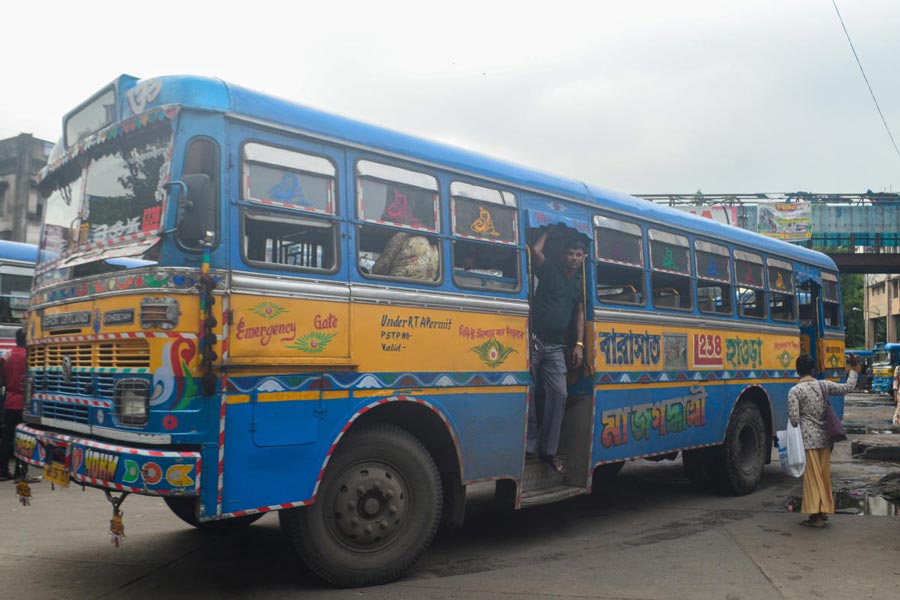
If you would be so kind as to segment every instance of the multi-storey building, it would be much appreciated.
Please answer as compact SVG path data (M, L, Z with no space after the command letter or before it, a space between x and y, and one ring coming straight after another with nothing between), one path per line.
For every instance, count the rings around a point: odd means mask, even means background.
M28 133L22 133L17 136L0 141L0 239L31 243L39 242L43 201L37 186L37 174L46 164L53 147L52 143L39 139Z

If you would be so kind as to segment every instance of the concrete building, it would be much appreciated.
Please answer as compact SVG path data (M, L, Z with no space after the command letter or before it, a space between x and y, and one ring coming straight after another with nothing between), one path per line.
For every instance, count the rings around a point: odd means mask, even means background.
M866 326L865 331L866 348L870 348L877 342L897 342L900 325L900 275L894 275L874 274L865 276L863 312Z
M39 240L43 205L43 200L37 188L37 174L46 163L53 147L53 143L38 139L27 133L22 133L16 137L0 140L0 239L37 244Z

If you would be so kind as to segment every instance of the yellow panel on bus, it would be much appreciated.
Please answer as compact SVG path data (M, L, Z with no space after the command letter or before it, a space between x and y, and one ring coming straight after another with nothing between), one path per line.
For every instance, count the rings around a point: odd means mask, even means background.
M528 369L526 318L519 316L475 313L436 309L357 304L352 306L353 344L353 356L361 371L385 372L414 371L524 371Z
M229 352L231 360L251 362L266 362L269 358L312 363L332 362L336 359L348 360L351 334L348 303L275 297L269 298L251 295L234 294L231 298L232 320L229 337Z
M792 369L801 349L799 337L795 335L758 334L710 329L701 330L685 328L619 324L596 324L594 356L598 370L638 371L704 369L737 370L769 370Z

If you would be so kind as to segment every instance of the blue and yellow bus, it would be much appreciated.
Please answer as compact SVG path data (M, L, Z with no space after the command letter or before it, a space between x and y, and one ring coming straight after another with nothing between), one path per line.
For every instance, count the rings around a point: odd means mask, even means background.
M19 242L0 240L0 356L4 356L7 351L15 345L15 331L25 324L30 292L38 250L36 245Z
M25 423L18 429L16 455L54 482L103 489L117 509L126 494L160 495L179 518L197 527L234 526L276 510L301 559L323 578L344 587L384 583L408 571L429 545L440 523L461 524L468 484L495 481L498 495L520 509L588 493L629 460L682 455L689 479L735 495L753 492L771 455L774 432L786 423L786 394L795 377L794 362L803 350L815 356L821 373L834 379L844 371L844 347L837 268L825 255L586 184L322 112L209 78L121 76L64 117L62 138L41 179L47 198L39 261L28 323L30 384ZM586 365L569 375L570 395L561 432L565 475L525 456L532 295L528 246L546 229L553 229L544 251L551 258L574 236L591 248L584 272Z
M894 371L900 362L900 343L890 342L877 342L873 348L873 357L872 372L873 376L872 385L872 391L881 394L892 394L893 386Z

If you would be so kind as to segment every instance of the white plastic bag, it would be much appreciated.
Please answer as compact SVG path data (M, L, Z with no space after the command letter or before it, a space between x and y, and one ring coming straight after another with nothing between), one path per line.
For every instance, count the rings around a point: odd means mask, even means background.
M787 425L787 429L776 432L779 457L783 471L789 475L798 478L802 476L806 465L805 451L801 432L799 428L794 426L788 421Z

